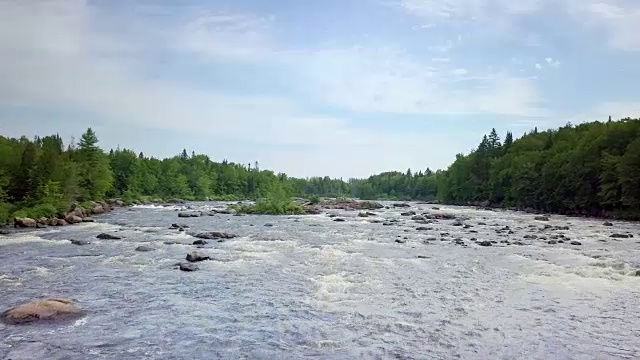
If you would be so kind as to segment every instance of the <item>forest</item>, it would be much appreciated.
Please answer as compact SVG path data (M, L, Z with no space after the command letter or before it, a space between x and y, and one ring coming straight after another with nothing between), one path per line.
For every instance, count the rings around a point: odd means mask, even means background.
M173 198L192 200L216 200L269 199L281 203L283 198L302 197L351 197L365 199L411 200L439 201L443 203L513 208L574 215L598 216L640 220L640 120L627 118L618 121L594 122L543 131L534 130L515 140L508 131L502 140L495 129L483 137L478 146L468 154L458 154L448 169L381 173L365 179L332 179L328 177L291 178L284 174L260 169L258 164L239 164L226 161L217 162L202 154L189 153L185 150L173 158L159 159L125 149L101 150L96 133L89 128L76 143L64 144L59 135L15 139L0 136L0 223L19 216L52 217L65 212L71 203L110 198L120 198L127 202L138 200L158 201Z

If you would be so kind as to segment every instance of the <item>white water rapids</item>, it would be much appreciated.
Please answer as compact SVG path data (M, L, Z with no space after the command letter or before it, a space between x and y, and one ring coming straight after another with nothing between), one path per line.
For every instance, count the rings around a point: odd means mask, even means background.
M425 226L400 215L401 209L383 209L370 218L357 218L357 212L331 211L347 221L335 222L325 214L312 216L218 216L178 219L174 207L140 207L118 210L99 218L97 223L0 236L0 310L43 296L72 298L89 314L77 322L18 326L0 325L0 359L298 359L308 357L327 359L640 359L640 276L640 224L620 222L606 228L601 220L552 216L549 222L536 221L530 214L451 207L433 210L430 205L413 204L411 209L419 213L445 213L460 216L469 227L453 226L453 220L441 220ZM198 263L199 271L186 273L172 267L194 249L192 236L168 228L173 223L188 224L191 231L206 230L230 232L240 237L220 243L212 241L202 250L214 260ZM119 235L123 240L98 240L95 235L104 232ZM633 239L610 239L612 233L633 234ZM565 243L547 244L552 236L564 235ZM150 252L135 252L135 247L144 244L156 249ZM390 226L371 222L375 219L400 221ZM471 239L497 242L489 247L481 247ZM90 240L89 246L71 245L71 240ZM212 204L196 203L193 207L208 209ZM505 240L524 245L506 245ZM419 226L433 228L418 232Z

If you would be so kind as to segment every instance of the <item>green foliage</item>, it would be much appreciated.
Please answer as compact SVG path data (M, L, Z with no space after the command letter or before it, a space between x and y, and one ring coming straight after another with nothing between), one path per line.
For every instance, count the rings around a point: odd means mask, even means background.
M321 199L318 195L312 195L309 200L310 204L315 205L320 203Z

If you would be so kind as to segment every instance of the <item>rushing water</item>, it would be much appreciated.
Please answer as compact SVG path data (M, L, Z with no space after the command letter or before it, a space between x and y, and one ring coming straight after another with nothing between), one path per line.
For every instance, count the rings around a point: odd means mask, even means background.
M450 219L423 226L400 215L400 209L381 210L376 217L358 218L354 212L332 211L348 221L336 223L326 215L286 217L221 215L178 220L175 207L140 207L118 210L99 218L97 223L0 236L0 305L4 308L45 296L72 298L89 314L77 322L18 326L0 325L0 359L296 359L307 357L322 359L640 359L640 277L633 276L640 267L640 225L631 223L616 223L614 227L604 227L602 221L552 216L550 222L535 221L532 215L448 207L432 211L429 205L411 204L416 212L451 213L464 218L471 228L455 227ZM213 241L203 250L214 260L200 263L198 272L186 273L173 268L194 248L192 236L167 228L173 223L187 223L193 229L232 232L240 237L220 243ZM547 244L547 240L523 238L531 234L548 237L561 234L583 245ZM95 235L104 232L120 235L124 240L97 240ZM635 234L635 238L616 240L608 237L614 232ZM490 247L478 247L470 238L499 242ZM370 221L374 219L401 219L392 227ZM541 230L546 225L569 226L570 230ZM141 243L156 248L151 252L135 252ZM70 240L91 240L91 245L75 246ZM523 246L500 244L502 240L523 241ZM467 246L456 245L452 240L459 237ZM495 231L509 225L513 233ZM417 226L434 227L428 231L416 231ZM222 206L209 203L194 207Z

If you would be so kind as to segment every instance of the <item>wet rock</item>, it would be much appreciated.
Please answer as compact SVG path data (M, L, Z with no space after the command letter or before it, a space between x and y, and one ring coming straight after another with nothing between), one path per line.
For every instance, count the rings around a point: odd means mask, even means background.
M416 230L419 231L428 231L433 230L433 228L429 227L417 227Z
M516 233L513 232L515 231L510 230L506 233L511 235Z
M400 239L396 239L395 242L398 243L402 244L406 243L406 240Z
M71 244L81 246L87 245L91 244L91 242L84 240L70 240Z
M551 245L554 245L558 243L558 241L556 240L549 240L547 243Z
M181 224L173 223L170 228L171 229L189 228L190 227L186 224Z
M639 277L640 277L640 270L636 270L634 276Z
M179 268L181 271L190 272L196 271L198 268L195 264L191 263L180 263L179 266Z
M383 226L393 226L396 224L392 222L385 222L384 221Z
M369 216L367 213L361 212L358 214L358 217L365 218Z
M575 246L579 246L583 244L582 243L578 241L574 241L576 240L572 241L571 240L570 244Z
M178 212L178 217L183 218L190 218L203 216L201 212L180 212L179 214Z
M439 235L442 237L446 237L450 235L450 233L444 232Z
M33 228L37 227L37 223L34 219L28 218L15 218L14 221L14 226L16 227L29 228Z
M199 239L201 240L197 240L192 243L192 245L206 245L209 243L205 240Z
M91 223L96 221L92 218L90 217L86 217L82 219L82 222L87 223Z
M82 217L76 216L78 215L72 215L70 214L65 217L65 221L70 224L73 224L82 223Z
M274 225L275 224L267 223L263 225L265 226L263 227L273 227Z
M182 199L175 198L173 199L168 199L166 202L166 203L171 204L185 204L186 202L186 201Z
M429 242L430 241L435 241L438 239L434 237L430 237L425 240L425 241Z
M331 218L335 218L339 216L336 214L329 214L328 217Z
M186 260L189 262L197 262L206 261L211 259L210 257L203 254L199 252L195 251L188 254L187 253Z
M616 234L618 233L610 235L611 238L619 238L624 239L629 238L631 237L627 234Z
M522 246L526 245L524 243L519 241L516 241L512 243L515 245Z
M155 249L149 246L143 245L136 247L135 251L142 252L147 252L154 251Z
M452 226L459 227L464 225L460 220L456 220L456 221L452 223Z
M488 247L494 245L489 241L482 241L477 244L484 247Z
M525 234L524 239L537 239L537 236L535 235L526 235Z
M463 239L459 238L458 238L454 240L454 243L457 245L464 245L464 243Z
M366 212L366 215L371 216L377 216L377 214L372 212Z
M232 239L237 237L238 236L232 234L221 232L200 232L202 233L193 234L192 236L196 237L196 238L208 240L221 239Z
M86 313L75 305L71 300L52 298L45 298L11 308L0 314L2 321L10 325L35 322L73 320L83 317Z
M433 207L430 209L435 210L436 210L436 211L441 209L438 207Z
M411 220L416 221L426 221L426 218L424 216L420 215L416 215L412 217Z
M568 226L556 226L555 229L558 230L562 231L565 230L570 230L570 227Z
M423 255L418 255L417 258L420 259L430 259L431 257Z
M409 212L405 212L401 213L401 216L415 216L416 214L416 212L414 211L407 211Z
M370 220L369 222L373 224L376 224L384 222L381 220L377 220L377 219L375 220Z
M332 221L337 222L345 222L346 220L342 218L336 218Z
M557 242L560 244L565 243L565 241L563 240L558 240Z
M611 222L608 221L604 223L603 226L611 227L615 225Z
M510 244L509 240L501 240L500 242L501 244L505 244L510 245Z
M484 222L478 222L478 225L481 226L485 226L488 224Z
M404 203L395 203L394 202L393 207L398 208L406 208L410 207L410 204Z
M44 224L38 222L36 225L36 228L45 228L48 226Z
M536 216L535 218L534 216L534 220L539 221L550 221L550 218L546 216Z
M122 239L121 237L105 233L104 233L97 235L98 240L99 239L106 240L118 240Z
M463 228L466 229L468 229L472 227L472 226L468 224L464 224Z
M479 232L475 230L470 230L469 233L477 234Z

